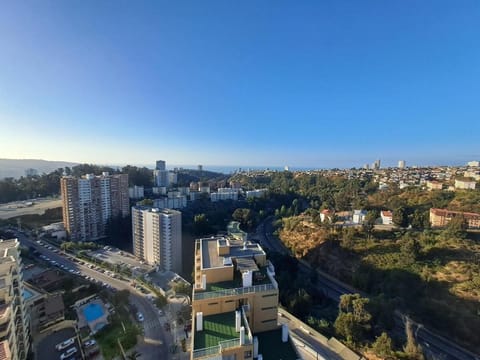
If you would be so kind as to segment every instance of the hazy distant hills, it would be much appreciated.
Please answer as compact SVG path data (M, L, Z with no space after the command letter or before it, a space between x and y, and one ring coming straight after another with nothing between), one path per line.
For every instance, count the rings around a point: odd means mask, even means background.
M50 161L34 159L0 159L0 179L8 177L18 178L25 175L25 169L35 169L40 176L43 173L49 173L59 168L67 167L71 167L79 164L77 163L61 161Z

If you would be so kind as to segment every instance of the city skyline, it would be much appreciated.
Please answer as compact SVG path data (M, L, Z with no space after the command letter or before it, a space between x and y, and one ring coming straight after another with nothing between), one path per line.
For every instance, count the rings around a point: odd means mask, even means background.
M230 4L215 2L205 4L146 3L141 7L126 3L26 4L11 2L5 5L0 16L0 43L4 55L0 60L0 154L6 158L34 158L103 164L151 164L159 156L176 165L198 163L206 166L273 167L358 167L382 158L382 166L394 166L401 159L412 165L462 164L480 157L477 142L480 107L475 95L480 92L478 16L480 5L473 1L460 4L429 1L409 5L370 1L365 3L307 2L300 4L274 2Z

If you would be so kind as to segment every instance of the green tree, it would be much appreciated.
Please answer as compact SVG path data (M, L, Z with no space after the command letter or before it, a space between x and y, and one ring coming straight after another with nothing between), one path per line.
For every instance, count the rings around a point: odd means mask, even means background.
M348 313L340 312L334 323L334 327L336 334L337 334L345 338L348 342L353 343L357 342L360 338L360 333L361 333L358 322L355 319L353 313Z
M405 207L401 206L402 207L398 207L393 211L392 218L394 224L400 227L407 227L408 225L408 215L407 211Z
M382 334L376 338L375 342L372 345L372 349L375 354L385 359L389 359L394 358L393 346L392 345L392 340L388 335L386 332L382 332Z
M467 234L466 230L468 229L468 225L466 219L462 216L458 216L452 218L445 228L442 233L442 236L447 239L453 238L456 239L463 239L465 238Z
M419 257L421 250L421 246L417 239L410 233L406 233L401 240L401 248L400 246L402 256L402 260L406 265L410 265L414 263Z
M405 328L407 340L404 349L405 354L407 355L409 359L414 360L424 360L423 350L422 350L421 346L417 344L413 331L411 321L407 318L405 325Z

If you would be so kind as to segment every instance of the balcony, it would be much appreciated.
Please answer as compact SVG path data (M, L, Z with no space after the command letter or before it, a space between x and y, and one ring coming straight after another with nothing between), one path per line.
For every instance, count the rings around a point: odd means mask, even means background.
M245 329L245 339L242 345L240 341L240 335L235 328L235 322L236 312L227 312L229 313L224 313L206 316L203 321L203 331L195 332L194 337L194 343L193 358L216 359L221 357L221 353L228 349L239 347L245 345L249 345L253 343L253 338L246 318L244 312L242 318L242 325Z

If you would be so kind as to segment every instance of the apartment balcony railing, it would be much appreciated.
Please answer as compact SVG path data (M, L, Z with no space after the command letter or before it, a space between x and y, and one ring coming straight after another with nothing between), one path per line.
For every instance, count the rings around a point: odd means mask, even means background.
M240 338L222 341L216 346L211 347L207 348L199 349L193 351L193 359L203 358L206 360L222 359L221 355L222 351L233 348L241 346ZM245 338L245 344L251 344L250 339Z
M196 292L192 295L194 300L199 300L215 298L222 297L243 295L251 293L260 292L264 292L277 289L273 284L263 284L247 287L236 288L219 290L218 291L202 292Z

